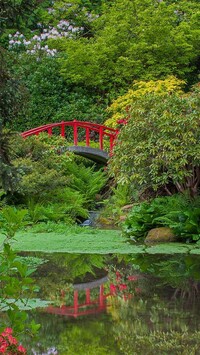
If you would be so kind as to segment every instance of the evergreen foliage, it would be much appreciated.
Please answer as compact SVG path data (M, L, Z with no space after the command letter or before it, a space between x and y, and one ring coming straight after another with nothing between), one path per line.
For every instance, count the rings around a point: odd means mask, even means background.
M152 189L156 191L163 189L169 194L176 192L183 192L188 190L192 196L197 195L200 182L199 167L200 142L199 119L200 106L199 95L199 85L197 85L192 92L181 96L177 94L165 94L162 98L154 93L145 95L132 103L130 110L130 117L127 125L122 128L114 149L114 154L110 166L111 172L119 183L128 183L141 188Z
M200 228L199 230L200 218L199 197L192 199L187 195L183 195L179 195L160 197L156 198L150 202L143 202L134 206L123 225L123 231L124 235L128 236L131 240L144 239L149 231L153 228L164 226L170 227L179 241L192 242L199 241L200 237Z

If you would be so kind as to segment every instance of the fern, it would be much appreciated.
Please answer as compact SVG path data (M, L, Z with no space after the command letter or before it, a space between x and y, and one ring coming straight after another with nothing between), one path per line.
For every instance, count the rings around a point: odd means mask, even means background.
M95 196L101 189L105 184L107 180L107 178L104 173L100 170L96 171L94 171L94 166L90 167L86 167L82 164L78 165L71 163L72 164L68 164L68 169L69 171L72 175L72 179L70 183L70 187L77 191L79 191L84 196L87 203L93 201L95 198Z

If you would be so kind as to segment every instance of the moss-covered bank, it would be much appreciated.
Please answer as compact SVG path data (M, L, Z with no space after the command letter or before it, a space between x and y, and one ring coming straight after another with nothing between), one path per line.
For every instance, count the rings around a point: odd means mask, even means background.
M108 253L129 254L147 253L150 254L175 254L179 253L194 254L200 254L200 249L197 245L193 244L170 243L164 244L159 244L150 246L144 245L138 245L130 244L126 239L121 236L121 232L118 230L102 230L90 228L72 227L57 226L57 231L51 229L44 226L30 228L18 232L13 242L13 248L17 251L38 251L51 253L52 252L81 253L110 254ZM4 240L4 235L0 234L0 242Z

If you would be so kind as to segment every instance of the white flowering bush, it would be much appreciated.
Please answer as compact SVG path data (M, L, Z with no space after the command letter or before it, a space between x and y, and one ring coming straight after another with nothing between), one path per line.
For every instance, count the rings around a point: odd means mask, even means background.
M45 9L49 17L49 24L41 22L37 22L37 28L30 32L28 36L26 36L18 31L13 34L9 34L9 38L8 45L9 50L20 51L24 51L29 54L33 55L38 54L38 52L44 53L48 56L54 57L57 53L57 49L53 48L49 48L48 40L56 40L66 38L70 38L74 39L79 36L83 34L86 29L83 25L78 26L77 23L89 23L96 19L99 15L93 14L87 11L85 7L80 8L78 13L73 11L73 18L66 19L66 18L60 19L60 15L66 16L66 12L71 6L74 10L74 4L68 3L63 6L56 9L52 7ZM57 13L59 14L57 22L55 25L55 18L57 17Z

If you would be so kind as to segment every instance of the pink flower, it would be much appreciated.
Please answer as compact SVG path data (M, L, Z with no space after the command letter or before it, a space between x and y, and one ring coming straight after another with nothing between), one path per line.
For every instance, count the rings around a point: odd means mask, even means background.
M18 349L18 352L19 350L22 354L26 354L26 349L21 345L19 345L17 349Z
M21 355L26 354L26 349L21 345L17 346L18 342L16 338L15 338L11 335L13 332L12 328L6 328L0 335L0 353L6 354L9 355Z
M0 347L0 353L3 353L4 354L7 348L8 344L6 342L2 343L2 345Z
M130 275L132 276L128 276L128 280L131 281L137 281L138 280L138 276L134 275Z
M7 338L9 341L10 345L16 345L18 343L17 339L12 336L13 335L8 335Z
M5 333L10 334L14 333L13 332L13 329L11 328L6 328L5 331Z
M121 291L127 289L127 285L125 284L120 284L119 287L120 292Z
M116 294L117 288L114 284L110 284L110 290L111 294Z
M119 271L116 271L116 280L119 281L120 281L122 276Z

